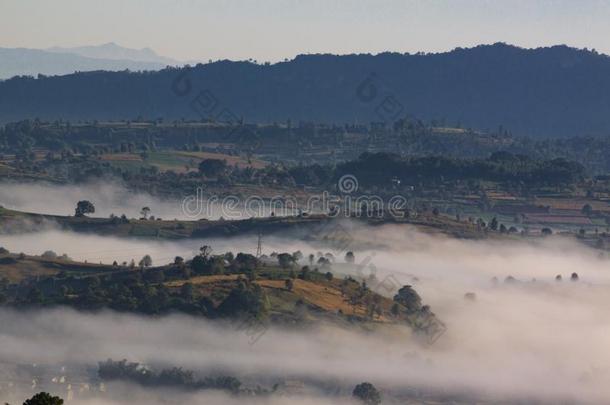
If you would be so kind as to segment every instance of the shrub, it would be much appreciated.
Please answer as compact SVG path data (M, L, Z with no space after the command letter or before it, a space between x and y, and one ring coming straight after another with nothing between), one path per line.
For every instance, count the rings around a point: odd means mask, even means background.
M353 391L353 396L361 400L364 404L371 405L377 405L381 403L381 396L378 390L371 383L366 382L356 385Z

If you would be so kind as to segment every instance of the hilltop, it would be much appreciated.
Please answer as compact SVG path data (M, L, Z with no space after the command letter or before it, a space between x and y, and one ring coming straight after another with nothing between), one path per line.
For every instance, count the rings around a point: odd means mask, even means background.
M0 304L18 308L65 306L87 311L94 311L107 308L122 312L156 315L178 312L214 319L244 322L245 332L260 333L270 324L297 325L320 321L327 321L346 325L350 323L373 326L377 324L405 324L426 335L443 326L413 289L371 277L361 280L335 273L335 264L327 260L320 260L314 265L301 267L298 262L302 258L294 254L283 253L273 257L256 257L245 253L211 255L209 247L203 246L200 254L186 261L178 256L172 264L151 268L144 259L138 266L133 263L107 265L76 262L67 257L58 257L47 252L42 256L30 256L0 250ZM382 296L375 289L397 294L394 299ZM354 265L337 264L338 270Z

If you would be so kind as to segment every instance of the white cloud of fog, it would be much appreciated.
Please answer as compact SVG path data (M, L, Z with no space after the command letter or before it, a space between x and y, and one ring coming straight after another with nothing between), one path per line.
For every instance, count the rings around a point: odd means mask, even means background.
M272 211L277 215L290 215L296 208L288 203L282 205L276 200L272 209L269 202L260 198L242 199L235 196L217 197L206 200L206 194L199 194L197 189L192 190L186 204L182 198L164 199L142 192L132 192L121 184L104 181L75 185L60 185L42 182L19 183L5 181L0 183L0 206L20 211L53 215L73 215L77 202L81 200L90 200L95 207L94 217L107 217L113 214L119 216L124 214L129 218L140 218L142 207L149 207L153 216L167 220L172 219L190 220L203 218L216 220L222 217L234 219L269 216ZM185 203L187 208L186 213L183 207Z
M44 311L23 316L0 311L0 360L11 362L77 362L94 363L109 357L155 364L178 365L203 372L219 369L245 378L264 375L268 380L288 378L336 381L347 386L366 380L397 397L406 389L419 388L452 392L469 391L488 399L517 398L531 400L607 403L610 399L610 388L605 382L610 372L610 350L607 343L610 332L610 261L599 258L597 253L566 240L552 239L536 242L498 242L461 240L423 234L409 227L385 226L350 230L357 263L369 256L379 279L391 274L403 283L411 283L449 328L433 346L423 346L414 339L407 328L390 328L371 333L360 333L328 326L306 331L269 330L253 347L244 332L228 331L205 321L178 316L150 319L112 314L84 315L69 311ZM161 252L167 257L193 250L204 242L212 245L215 251L254 251L256 244L255 238L220 239L174 243L121 240L56 232L46 234L3 238L2 243L17 251L28 249L46 250L54 240L70 255L79 257L75 249L140 249L137 254ZM315 252L321 248L294 239L268 237L265 241L265 250ZM478 298L473 302L463 299L465 292L474 292ZM508 284L501 282L509 274L522 282ZM580 282L568 281L572 271L579 274ZM339 264L335 271L355 271ZM564 282L554 281L555 274L563 274ZM498 286L490 282L492 276L500 279ZM374 243L385 248L368 248Z
M16 234L2 235L0 239L0 245L12 252L17 253L21 252L32 255L39 255L48 250L61 254L66 253L72 260L111 264L115 260L119 263L133 259L137 261L147 254L151 255L154 265L161 265L173 262L174 256L181 256L188 259L199 253L199 248L204 245L212 246L214 254L221 254L229 251L255 254L257 246L257 236L253 235L245 237L197 239L187 239L176 241L153 240L141 238L120 238L99 236L92 234L64 231L51 228L35 232ZM265 252L269 254L274 251L295 250L299 248L309 248L308 245L295 241L288 244L286 239L271 237L265 240Z
M120 263L133 259L137 261L147 254L151 255L154 265L162 265L172 262L175 256L190 258L194 256L200 246L210 242L205 240L197 241L191 240L179 242L163 242L132 238L121 238L103 237L90 234L82 234L51 229L32 233L5 235L0 240L0 245L15 253L21 252L33 255L39 255L48 250L61 254L66 253L72 260L109 264L116 260Z
M57 215L74 215L75 204L80 200L90 200L96 208L95 217L107 217L111 214L119 215L124 214L131 218L140 218L140 210L147 205L151 210L151 214L166 219L186 219L181 209L181 201L163 200L144 193L135 193L116 183L101 182L82 185L60 185L40 182L34 183L25 183L4 182L0 184L0 205L12 209L28 212Z

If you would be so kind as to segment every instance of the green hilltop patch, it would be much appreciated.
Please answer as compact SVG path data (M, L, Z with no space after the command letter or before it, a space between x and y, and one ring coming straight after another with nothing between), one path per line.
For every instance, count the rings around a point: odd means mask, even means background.
M393 299L379 295L364 281L359 281L350 277L338 278L332 274L332 264L321 267L300 267L295 264L280 266L247 254L211 255L202 249L202 253L187 261L176 259L172 264L155 267L147 266L147 262L106 265L75 262L66 257L58 257L50 252L42 256L31 256L0 251L0 303L16 308L67 306L86 311L94 311L106 308L118 311L154 315L177 312L214 319L227 319L242 322L254 322L260 327L276 323L295 325L309 322L328 321L344 324L401 324L408 325L425 335L444 327L411 287L403 287Z

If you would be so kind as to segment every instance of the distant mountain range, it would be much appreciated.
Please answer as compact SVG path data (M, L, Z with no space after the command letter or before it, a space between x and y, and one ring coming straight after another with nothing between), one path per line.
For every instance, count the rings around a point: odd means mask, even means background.
M211 117L220 120L235 120L242 117L248 122L298 121L303 120L340 123L383 121L389 124L407 114L426 120L435 119L441 124L496 130L500 125L517 135L548 137L594 134L610 134L610 57L591 51L559 46L534 49L525 49L500 43L436 54L322 55L301 55L290 61L267 65L239 62L223 61L181 69L174 68L148 73L118 72L94 72L36 79L18 78L0 83L0 122L27 118L84 120L101 119L132 119L136 117L175 119L199 119Z
M112 42L96 46L70 47L56 47L45 49L49 52L60 53L71 53L80 55L88 58L114 60L145 62L160 64L164 66L171 65L180 65L181 62L167 57L159 56L156 52L149 48L137 49L125 48Z
M157 55L153 50L146 48L140 50L125 48L113 43L103 44L105 45L68 48L53 47L45 50L21 48L0 48L0 79L5 79L20 75L36 76L40 74L45 75L63 75L73 73L77 71L93 71L97 70L118 71L127 69L132 70L158 70L170 65L180 65L179 61Z

